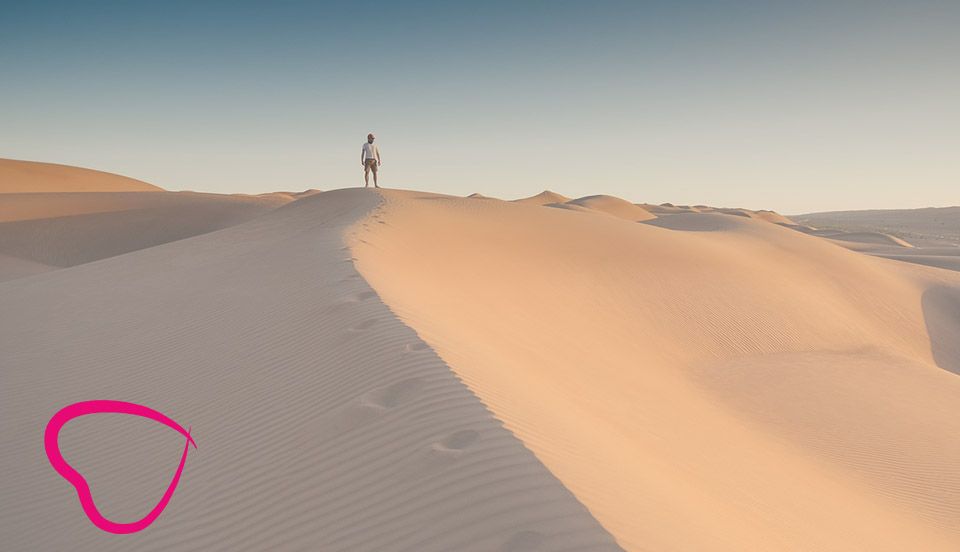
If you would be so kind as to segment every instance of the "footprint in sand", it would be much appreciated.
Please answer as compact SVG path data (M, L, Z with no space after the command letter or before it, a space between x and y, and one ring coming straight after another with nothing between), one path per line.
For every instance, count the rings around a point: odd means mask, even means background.
M461 430L449 435L438 443L435 444L435 448L453 451L455 450L459 451L464 449L476 441L479 437L479 432L474 430Z
M383 408L393 408L410 401L418 395L425 385L425 381L421 378L408 378L384 387L371 391L362 398L361 403L379 406Z
M318 429L314 436L319 439L329 439L341 434L355 430L372 422L380 417L388 410L412 400L419 394L425 383L421 378L409 378L371 391L359 397L349 404L327 415L320 421Z
M352 295L344 299L343 298L343 302L359 302L368 300L377 297L376 293L372 291L364 291Z
M371 318L353 326L351 329L355 331L361 331L366 330L371 328L380 322L380 318Z
M411 352L422 351L428 349L428 345L424 342L420 341L419 342L411 343L404 346L405 352Z
M396 467L395 476L399 479L409 481L409 480L433 476L453 465L468 452L464 450L478 439L480 434L474 430L462 430L453 433L417 451Z
M320 440L328 440L334 436L349 432L366 425L381 416L385 409L376 405L356 402L335 412L327 417L326 421L321 422L317 435Z

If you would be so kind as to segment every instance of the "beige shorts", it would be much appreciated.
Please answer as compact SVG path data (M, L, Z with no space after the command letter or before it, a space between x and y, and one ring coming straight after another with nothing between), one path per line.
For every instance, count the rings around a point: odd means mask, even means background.
M364 172L367 173L371 170L376 173L378 169L378 164L376 159L369 158L365 159L364 166Z

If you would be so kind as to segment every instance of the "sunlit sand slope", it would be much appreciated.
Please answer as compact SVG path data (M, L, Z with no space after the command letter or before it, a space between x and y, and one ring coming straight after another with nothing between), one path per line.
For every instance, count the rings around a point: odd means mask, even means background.
M633 550L943 550L960 550L960 375L960 274L870 257L818 238L742 214L683 212L640 222L515 202L481 201L388 189L376 217L350 241L360 271L395 314L418 333L626 548Z

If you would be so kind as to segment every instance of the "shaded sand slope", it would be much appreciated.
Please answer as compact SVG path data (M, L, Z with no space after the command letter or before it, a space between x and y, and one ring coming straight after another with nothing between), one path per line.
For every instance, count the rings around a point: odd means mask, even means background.
M159 187L131 178L89 169L56 164L6 159L0 159L0 193L58 192L127 191L143 192L148 191L162 191Z
M292 201L290 196L254 196L210 194L189 192L81 192L77 193L60 193L0 194L0 254L24 262L39 263L53 267L71 266L213 231L244 222ZM0 271L13 271L3 267L7 263L0 257Z
M378 223L367 226L352 241L359 270L388 305L432 347L626 548L633 550L957 550L960 546L960 427L960 377L956 375L960 318L943 300L960 298L960 277L955 273L865 256L812 236L742 215L683 213L641 223L515 203L477 201L411 192L385 191Z
M57 268L52 266L25 259L0 254L0 281L5 281L53 270Z
M960 271L960 248L951 251L947 254L935 255L914 254L910 255L900 254L885 252L878 252L872 253L877 256L907 262L951 270Z
M0 281L14 279L54 269L93 261L228 227L251 219L312 192L275 194L260 196L226 195L185 192L166 192L153 185L114 174L60 165L0 159Z
M0 285L0 311L17 315L0 317L0 345L5 361L0 377L0 474L0 539L4 550L369 550L612 550L615 542L577 500L514 436L507 432L415 333L396 319L356 271L345 243L345 234L383 222L377 214L352 230L381 200L374 190L352 189L317 194L225 230ZM199 449L190 453L179 489L158 521L143 532L118 538L94 528L79 509L73 489L52 470L42 452L42 431L49 417L66 403L97 398L125 400L152 406L191 428ZM136 520L156 502L175 466L183 441L156 424L107 415L72 421L60 438L65 456L88 476L100 509L120 521Z
M0 223L114 212L166 208L172 212L185 207L222 205L240 209L244 206L261 206L274 208L297 199L297 194L279 193L254 196L238 194L233 195L191 192L169 192L163 191L149 194L134 192L94 192L12 193L0 195Z

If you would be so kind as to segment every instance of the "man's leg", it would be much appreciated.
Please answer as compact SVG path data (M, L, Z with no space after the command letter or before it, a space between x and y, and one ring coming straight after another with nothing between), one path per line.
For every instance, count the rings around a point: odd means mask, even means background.
M377 188L379 188L378 181L378 168L376 163L378 163L375 161L372 163L373 167L373 176L376 189Z
M364 165L364 175L365 187L369 187L369 178L370 166L365 160Z

